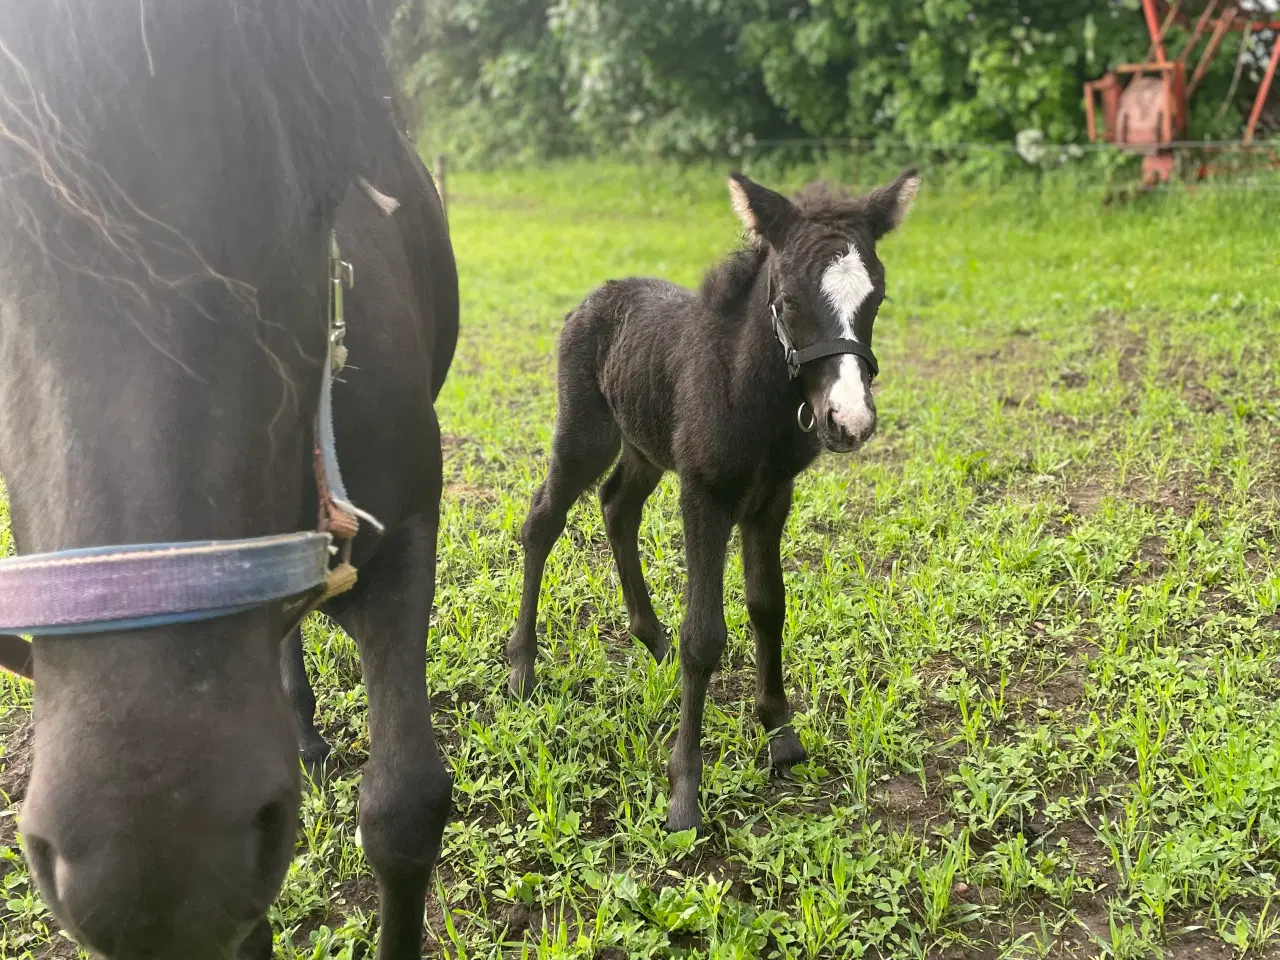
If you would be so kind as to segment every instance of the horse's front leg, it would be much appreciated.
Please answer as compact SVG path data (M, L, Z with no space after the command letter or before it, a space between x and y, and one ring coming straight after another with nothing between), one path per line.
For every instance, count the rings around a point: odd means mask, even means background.
M274 940L270 921L264 916L237 949L236 960L272 960Z
M755 637L757 679L756 710L758 718L770 735L769 749L771 765L781 773L788 773L792 766L805 761L805 753L790 722L791 714L784 685L782 645L786 595L780 556L780 544L791 502L792 486L790 482L779 489L765 507L742 522L743 561L748 612Z
M682 691L679 729L669 764L671 792L667 821L668 829L675 832L702 827L699 802L702 765L701 734L706 695L711 676L720 661L728 638L723 609L723 578L726 547L733 527L730 513L712 493L682 478L681 505L685 534L688 583L686 614L681 626L679 654L682 677Z
M358 642L369 703L370 754L362 775L360 821L364 852L375 874L379 892L380 928L377 960L421 960L424 905L432 870L440 850L443 831L451 809L452 780L437 749L425 681L426 643L434 592L439 491L437 487L432 514L412 517L386 537L373 562L360 572L362 582L354 599L333 605L335 618Z

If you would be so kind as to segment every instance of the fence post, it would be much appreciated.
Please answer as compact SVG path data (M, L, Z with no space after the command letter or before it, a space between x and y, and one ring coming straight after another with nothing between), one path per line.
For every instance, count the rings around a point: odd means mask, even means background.
M438 192L445 217L446 228L448 224L446 172L447 172L445 155L439 154L435 157L434 166L434 177L436 188Z

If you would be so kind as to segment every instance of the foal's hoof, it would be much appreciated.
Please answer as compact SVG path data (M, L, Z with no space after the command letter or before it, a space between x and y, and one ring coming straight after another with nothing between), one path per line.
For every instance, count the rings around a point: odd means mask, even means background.
M646 645L654 660L660 665L664 665L675 659L674 649L669 640L664 640L662 644L658 645Z
M316 788L322 787L327 778L327 764L330 754L330 747L322 739L312 744L305 744L300 747L300 757L306 781Z
M691 800L687 799L673 798L669 803L666 828L669 833L679 833L692 829L701 832L703 823L698 801L696 794Z
M771 766L779 774L784 776L789 775L793 766L803 763L808 758L793 727L787 726L778 731L769 741L769 753Z
M527 667L513 666L510 673L507 686L511 696L518 700L527 700L532 696L535 686L535 674L532 664Z
M666 632L659 623L645 623L633 622L630 626L630 631L633 637L642 643L658 663L665 663L673 657L671 640Z

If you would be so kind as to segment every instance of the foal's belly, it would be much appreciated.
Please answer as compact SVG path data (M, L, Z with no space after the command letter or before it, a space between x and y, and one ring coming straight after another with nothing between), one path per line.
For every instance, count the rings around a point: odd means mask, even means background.
M649 383L648 378L640 378L638 382L627 382L605 389L605 396L613 416L625 440L655 465L667 470L675 469L671 438L671 405L669 396Z
M650 462L666 470L675 470L676 466L668 432L655 421L644 417L643 412L632 409L627 411L615 410L615 418L626 442L638 450Z

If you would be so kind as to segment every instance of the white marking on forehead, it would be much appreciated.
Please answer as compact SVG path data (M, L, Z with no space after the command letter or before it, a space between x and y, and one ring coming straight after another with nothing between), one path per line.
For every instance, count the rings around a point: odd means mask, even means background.
M821 284L822 289L843 328L845 336L856 339L853 335L853 322L861 306L874 291L874 286L866 267L855 245L851 244L848 253L835 261L824 271Z

